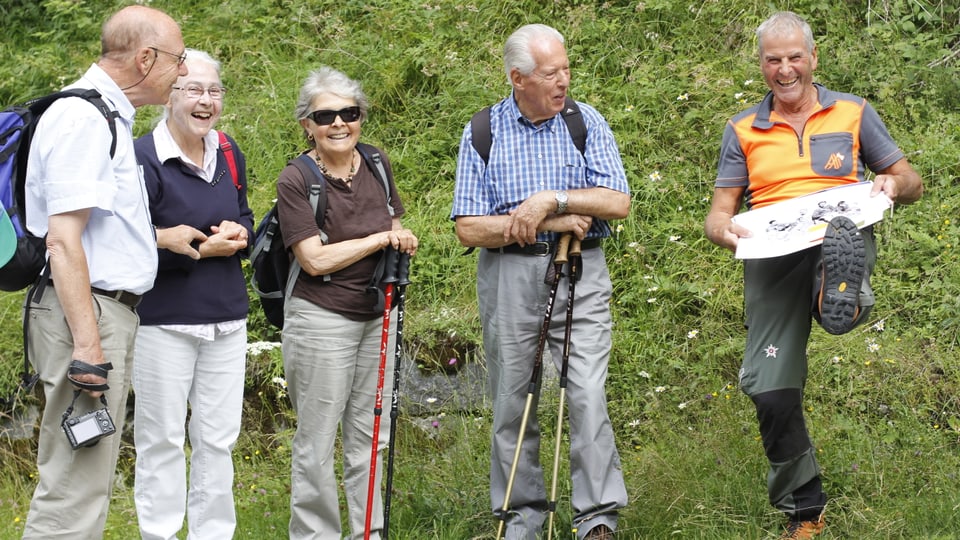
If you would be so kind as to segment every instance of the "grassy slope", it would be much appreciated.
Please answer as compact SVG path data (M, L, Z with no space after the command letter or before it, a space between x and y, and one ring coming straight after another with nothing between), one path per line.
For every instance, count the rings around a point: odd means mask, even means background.
M700 226L709 203L720 133L727 117L760 99L764 91L754 57L752 29L769 14L769 4L760 1L704 2L434 2L257 0L220 2L152 1L181 19L187 43L220 57L230 92L221 126L236 137L247 156L252 179L251 200L259 216L268 208L277 171L302 145L291 111L299 84L309 69L326 62L361 80L372 100L372 113L363 138L388 150L409 213L405 221L420 235L423 248L414 265L415 284L409 288L407 335L422 344L420 363L431 364L430 347L454 334L477 340L472 257L461 257L448 220L458 137L472 112L508 93L498 58L508 32L525 22L548 21L567 35L574 79L571 94L596 106L608 119L617 136L634 195L633 212L605 247L616 287L616 333L608 392L632 503L620 522L628 537L761 538L777 530L781 521L766 503L763 482L765 466L749 400L734 388L743 341L739 264L703 239ZM950 1L828 2L807 0L778 3L810 16L820 48L819 81L869 98L927 183L927 197L879 225L881 263L875 279L882 332L869 326L837 339L816 329L810 346L809 427L817 443L831 501L829 538L951 538L960 527L958 467L957 276L956 264L960 121L955 60L943 62L957 46L958 11ZM395 538L489 538L493 534L486 492L487 411L459 414L439 410L425 430L410 418L401 424L393 520ZM0 20L23 27L0 42L0 103L22 100L74 79L96 55L98 25L113 3L51 0L0 7ZM251 396L260 400L246 412L249 429L238 444L237 501L241 516L239 538L281 538L285 529L290 429L282 426L259 435L271 413L287 419L289 412L270 381L266 356L251 357ZM1 443L4 471L0 476L0 538L18 538L33 482L31 445ZM18 294L0 294L0 355L2 388L9 388L19 355ZM135 537L129 460L121 470L107 538ZM552 426L557 403L549 395L541 405L541 425ZM251 339L276 339L255 312ZM569 528L569 501L560 502L560 530ZM138 129L145 131L155 111L142 111ZM542 447L553 454L549 436Z

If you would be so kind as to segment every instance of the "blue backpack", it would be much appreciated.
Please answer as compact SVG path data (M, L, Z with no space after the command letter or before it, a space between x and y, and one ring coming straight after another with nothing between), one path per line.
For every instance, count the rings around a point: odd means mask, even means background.
M110 151L111 158L115 154L117 139L115 120L117 113L109 108L98 91L91 89L72 89L53 93L0 111L0 205L0 211L7 212L17 238L17 244L13 255L0 268L0 290L11 292L22 290L34 282L40 274L46 263L45 239L31 234L26 227L24 202L25 198L24 188L29 151L37 123L42 115L54 101L66 97L81 97L96 107L108 122L113 139Z
M25 179L31 142L39 119L52 103L63 97L80 97L97 107L107 121L112 135L110 154L111 158L116 154L117 134L115 120L118 114L107 106L98 91L91 89L72 89L53 93L0 111L0 212L6 212L16 238L16 246L11 255L0 266L0 290L11 292L22 290L36 281L46 267L46 253L45 238L35 236L27 230L25 215ZM29 318L29 302L26 302L23 320L24 350L24 365L20 384L11 396L0 398L0 412L13 411L19 392L30 392L39 376L30 373L29 356L26 337Z

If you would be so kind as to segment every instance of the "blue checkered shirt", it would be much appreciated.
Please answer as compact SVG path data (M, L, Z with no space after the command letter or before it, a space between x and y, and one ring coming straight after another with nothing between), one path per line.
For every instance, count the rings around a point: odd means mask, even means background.
M455 192L451 219L461 216L503 215L516 208L526 199L541 190L569 190L602 187L629 194L625 172L613 134L603 117L591 106L578 102L587 130L585 155L581 155L573 142L566 125L560 114L536 126L523 117L512 95L491 107L491 121L492 142L488 164L484 165L483 160L473 147L470 123L466 125L461 139L457 164ZM611 229L605 220L594 219L586 238L608 237ZM552 241L557 236L551 233L540 233L538 241Z

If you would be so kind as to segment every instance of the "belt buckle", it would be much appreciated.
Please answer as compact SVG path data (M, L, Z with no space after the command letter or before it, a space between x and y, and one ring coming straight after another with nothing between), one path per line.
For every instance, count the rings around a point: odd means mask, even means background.
M552 246L550 242L540 241L528 245L528 253L535 256L546 256L550 254L552 250Z

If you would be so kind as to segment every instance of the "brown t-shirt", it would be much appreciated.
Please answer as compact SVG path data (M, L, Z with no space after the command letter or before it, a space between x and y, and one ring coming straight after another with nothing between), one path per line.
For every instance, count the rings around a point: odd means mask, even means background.
M365 237L374 233L392 229L392 219L387 208L386 197L383 186L363 159L350 188L340 181L326 181L326 207L323 230L328 238L327 244ZM328 282L321 276L313 276L301 271L291 294L353 320L362 321L382 316L382 312L374 312L375 297L365 292L375 271L382 252L378 252L332 274ZM288 248L303 240L320 234L310 202L304 180L296 167L288 165L281 171L277 183L277 207L284 245ZM392 177L392 170L386 155L380 151L388 176L395 217L400 217L405 213Z

